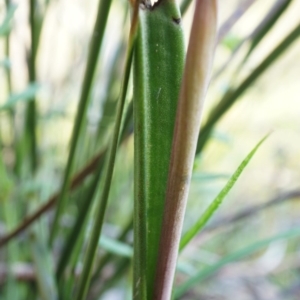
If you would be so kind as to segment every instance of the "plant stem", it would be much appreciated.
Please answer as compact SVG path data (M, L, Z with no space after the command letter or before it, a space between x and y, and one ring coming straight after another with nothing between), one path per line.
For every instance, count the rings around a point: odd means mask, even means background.
M157 5L140 10L140 23L135 55L134 74L134 211L134 268L133 293L135 299L153 299L154 282L158 257L158 253L168 175L177 104L183 72L185 53L183 30L181 24L181 15L176 1L164 0Z
M92 232L84 262L83 271L81 275L77 294L75 300L81 300L85 299L87 293L91 275L92 267L103 223L108 199L111 183L119 138L122 116L127 90L133 54L134 45L138 22L138 9L139 3L136 1L133 14L129 40L129 44L127 50L125 70L117 112L114 130L109 153L108 152L108 157L104 184L101 196L97 204Z
M177 111L175 129L174 133L166 197L163 224L159 252L159 257L156 274L154 299L159 300L163 300L170 299L175 271L183 220L190 182L196 147L204 101L210 77L211 69L214 54L217 26L217 0L197 0L196 5L188 49L186 62Z
M26 111L25 130L25 137L28 142L28 146L27 150L30 158L30 170L32 174L35 172L37 165L36 127L36 100L34 97L27 105ZM28 59L28 68L29 82L31 83L36 81L36 69L35 65L36 55L36 48L37 44L36 37L37 37L36 33L35 10L36 0L29 0L29 19L30 27L31 47Z
M74 159L82 125L89 101L90 92L100 50L106 25L111 3L111 0L101 0L99 3L97 16L93 31L88 57L87 63L84 76L82 88L73 130L71 139L69 155L61 189L60 196L57 202L57 206L50 236L50 244L52 244L59 227L59 221L66 205L66 196L70 182L70 179L74 162Z
M67 239L66 240L58 265L57 272L57 280L58 282L61 278L69 260L71 258L72 252L77 243L81 230L85 227L87 216L90 210L91 205L93 201L92 201L97 190L97 188L102 171L103 164L104 160L101 160L97 165L95 174L89 187L85 195L86 200L82 203L81 203L79 211L77 218Z

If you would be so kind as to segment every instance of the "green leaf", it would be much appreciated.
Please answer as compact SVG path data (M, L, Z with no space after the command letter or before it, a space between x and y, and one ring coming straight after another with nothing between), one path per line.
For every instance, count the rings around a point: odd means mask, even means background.
M259 142L252 150L242 162L234 173L229 180L225 186L220 192L210 205L201 216L197 222L186 232L181 241L180 246L181 251L200 231L214 214L224 199L236 182L245 168L248 164L260 146L266 139L270 135L267 135L261 140Z
M27 102L32 101L34 97L40 88L40 84L36 83L31 83L33 84L29 84L25 90L19 93L15 94L13 94L7 99L6 103L1 106L0 107L0 111L2 111L10 109L20 102L24 103Z
M134 123L135 185L134 240L135 255L134 260L134 294L137 299L152 299L154 281L156 270L159 244L163 215L169 165L177 104L182 76L185 55L183 30L180 24L181 16L176 2L168 0L161 2L157 5L140 10L140 22L135 53L134 76Z
M265 247L274 242L282 240L296 237L300 235L300 229L293 229L277 235L270 238L259 241L237 251L225 257L219 261L215 264L199 272L177 288L175 289L174 298L178 299L182 296L193 287L209 277L215 273L223 267L231 263L241 259L250 255Z

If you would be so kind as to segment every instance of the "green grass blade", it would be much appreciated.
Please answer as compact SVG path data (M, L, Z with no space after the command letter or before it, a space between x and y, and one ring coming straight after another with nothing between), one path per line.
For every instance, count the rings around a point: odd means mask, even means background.
M101 119L97 127L97 132L95 136L96 138L95 144L99 146L103 141L104 138L107 137L109 131L108 128L110 128L113 123L116 111L118 94L115 93L119 90L115 86L119 87L121 79L120 76L120 72L124 59L125 42L122 40L118 46L114 54L108 74L107 73L108 80L107 84L105 88L106 92L105 93L105 98L102 105L102 111L103 111Z
M244 58L240 64L235 72L235 77L237 77L239 72L245 63L252 52L262 40L265 36L272 28L277 21L290 4L292 0L278 0L272 7L265 16L260 24L258 24L250 35L243 38L239 42L234 48L230 57L218 71L214 75L212 80L216 80L227 68L231 63L236 56L240 53L239 51L246 42L250 42L250 47ZM229 33L226 29L226 21L221 27L219 31L219 42L225 36L223 35ZM225 29L222 30L223 26Z
M238 179L243 171L250 161L258 149L268 136L268 135L261 140L259 142L246 157L238 167L225 186L220 192L210 205L201 216L197 222L186 232L181 240L180 247L181 252L187 244L197 235L206 224L216 211L219 207L223 200L235 184Z
M4 104L0 106L0 111L3 111L8 110L15 107L18 103L23 103L28 102L33 100L33 98L36 94L40 88L40 85L37 83L30 83L25 90L19 93L10 95L7 100Z
M111 0L101 0L99 3L96 21L94 27L89 51L87 63L85 71L81 93L71 139L70 150L64 176L59 200L57 202L57 206L50 236L50 244L52 244L59 227L59 221L66 205L66 196L74 163L74 159L82 125L83 125L83 121L88 105L91 87L97 63L96 64L101 46L109 12L111 3Z
M238 51L244 43L244 42L249 41L250 45L248 51L244 57L240 64L237 68L235 72L234 77L238 77L238 75L252 53L271 29L272 29L280 17L285 11L288 7L291 4L292 0L278 0L271 8L263 19L248 37L245 38L240 44L231 58L226 64L221 72L226 68L225 66L230 64L230 62L238 52ZM220 73L216 75L220 75Z
M26 146L25 155L21 160L29 160L29 164L31 173L33 174L37 167L37 143L36 128L37 114L36 99L34 95L28 103L26 109L25 122L24 133L25 131L24 138L26 141ZM29 14L30 36L30 50L28 54L28 62L27 60L28 68L29 82L31 83L36 81L36 62L37 46L38 42L37 41L39 38L37 34L38 20L36 14L36 0L29 0Z
M123 109L124 107L128 84L132 60L136 33L138 24L138 2L134 9L131 27L128 47L127 49L126 62L120 97L118 105L114 131L108 155L107 164L105 171L105 179L103 189L95 211L95 217L92 231L83 267L83 271L80 278L78 289L75 299L77 300L81 300L85 299L89 286L93 262L98 244L99 236L100 236L105 214L112 178L116 154L119 138L119 134L121 125Z
M68 237L64 247L58 264L57 271L57 278L59 281L71 257L74 245L78 242L79 234L82 230L86 221L90 207L96 194L97 189L100 179L104 163L104 158L107 151L105 150L102 155L99 162L97 162L97 167L91 184L85 196L87 200L83 203L83 207L80 209L80 213L77 218L71 232ZM125 114L123 127L120 136L120 143L124 142L128 137L129 135L126 129L130 124L133 112L132 101L129 105Z
M183 0L180 6L180 10L182 15L184 15L188 9L192 1L193 0Z
M229 90L223 97L219 103L211 112L207 121L201 129L201 135L199 136L197 148L197 155L201 152L204 146L211 134L212 130L216 124L221 118L248 88L276 61L297 39L300 35L300 24L298 24L284 39L252 72L237 88Z
M251 45L245 58L244 61L245 62L252 52L262 40L266 35L273 27L281 16L286 10L292 2L294 0L277 0L277 1L273 6L269 12L251 35L250 40L251 38Z
M271 243L282 240L297 237L300 235L300 229L293 229L295 230L290 230L272 237L252 244L225 257L215 264L199 272L194 276L178 287L175 291L174 298L178 299L182 296L194 286L200 282L206 279L215 273L223 267L231 263L241 259L250 255L267 246Z
M37 136L37 108L35 95L27 104L25 115L24 128L24 133L22 138L16 145L17 150L16 155L17 159L15 168L18 175L27 175L28 170L32 175L36 170L38 165ZM45 6L43 10L41 9L42 5L36 0L29 0L29 14L30 36L30 48L27 54L27 64L29 83L33 83L37 81L36 70L36 59L38 51L41 30L43 23L43 21L46 17L46 10L47 6ZM22 168L21 165L28 165L28 168ZM25 172L21 171L25 170Z

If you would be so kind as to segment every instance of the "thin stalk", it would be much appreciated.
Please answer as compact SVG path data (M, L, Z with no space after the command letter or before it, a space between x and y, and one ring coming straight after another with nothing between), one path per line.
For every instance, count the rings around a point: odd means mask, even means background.
M97 165L94 177L91 184L86 197L87 201L85 201L76 220L68 239L65 247L62 252L62 254L58 264L57 273L57 277L59 281L62 275L67 264L71 257L71 253L73 248L76 243L78 243L79 233L85 225L84 224L86 221L87 216L99 183L104 163L104 154L100 160L96 165ZM123 142L128 136L126 130L130 123L130 115L132 118L132 101L128 107L124 119L124 124L120 136L120 141ZM132 219L131 223L126 226L124 231L120 238L128 232L132 226Z
M78 209L78 214L77 218L74 223L76 224L72 226L71 233L67 237L66 242L60 256L56 273L56 281L59 287L59 292L60 298L66 300L71 298L72 292L74 284L78 278L77 274L78 272L78 263L81 257L82 252L84 245L85 238L88 222L88 220L84 220L82 226L78 232L75 240L72 246L72 250L69 254L70 257L67 258L67 268L65 268L65 271L60 278L57 276L60 265L66 252L66 248L70 245L70 241L72 240L72 235L75 227L76 227L81 213L84 208L86 196L86 192L89 190L90 186L81 185L74 199L74 202L80 202Z
M99 3L96 21L94 27L89 51L87 63L84 76L82 88L73 130L71 139L69 155L61 189L60 196L57 202L57 206L50 236L50 244L54 243L53 242L59 227L59 221L66 205L66 196L70 182L71 175L79 136L83 124L83 120L87 109L92 83L101 46L109 12L111 3L111 0L101 0Z
M155 282L154 299L161 300L166 299L170 299L175 271L181 233L183 220L190 182L201 118L206 93L210 77L212 63L214 55L217 27L217 0L197 0L188 49L184 73L177 110L175 129L173 139L165 206L163 223L158 259L157 269Z
M127 90L131 66L133 54L135 38L138 24L138 9L139 3L136 1L133 14L130 32L128 49L127 50L125 69L120 98L118 105L114 130L109 153L105 175L105 180L101 196L97 204L92 232L84 262L83 271L81 275L77 294L75 299L80 300L85 299L90 281L93 263L104 219L108 198L110 189L118 143L123 111Z
M16 154L15 171L19 176L21 172L23 164L28 161L30 171L33 175L37 167L37 149L36 126L37 115L36 108L36 100L34 95L31 100L27 105L25 113L24 134L22 138L16 138ZM38 50L39 43L41 30L48 6L48 1L44 6L43 16L39 10L40 4L35 0L29 0L29 18L30 30L31 46L27 58L28 70L29 84L33 84L36 80L36 58Z
M278 20L286 10L292 2L294 0L277 0L268 13L264 18L262 21L253 32L250 37L251 41L251 45L245 58L244 61L249 57L251 53L257 46L262 40L265 36L273 27L277 22Z
M244 41L249 41L249 47L248 51L239 65L236 69L233 77L238 79L240 72L252 53L255 49L261 42L267 34L273 27L281 16L292 2L292 0L277 0L275 4L271 8L264 18L253 31ZM228 63L230 63L230 59ZM243 42L240 43L243 44Z
M30 158L30 169L31 173L35 172L37 165L37 157L36 124L36 101L35 96L27 105L26 111L25 130L25 137L28 142L28 146L27 150ZM29 82L36 82L36 68L35 64L36 58L36 44L37 46L36 37L36 31L35 10L36 0L29 0L29 19L30 27L31 47L28 59L28 68Z
M297 39L300 35L300 24L298 24L288 35L250 74L237 88L233 90L229 90L223 97L217 106L213 109L207 121L201 129L201 136L199 136L197 147L197 154L201 152L203 148L211 134L212 130L214 126L244 92L276 61Z

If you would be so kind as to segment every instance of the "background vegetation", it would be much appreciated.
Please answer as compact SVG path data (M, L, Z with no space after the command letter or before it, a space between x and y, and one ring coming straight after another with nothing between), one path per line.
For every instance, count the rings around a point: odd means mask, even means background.
M94 218L95 204L102 191L103 181L102 170L115 119L117 102L122 84L130 24L130 4L122 0L102 1L100 7L101 15L97 19L98 1L51 0L1 1L0 37L1 41L0 91L0 299L73 299L82 272L87 245ZM225 200L218 212L180 254L175 281L174 297L182 299L260 299L264 300L299 299L300 293L299 268L299 235L298 200L300 195L299 144L300 117L299 93L300 5L299 0L219 1L219 35L211 84L208 93L194 168L183 232L187 232L197 221L253 147L268 133L273 132L259 149ZM101 239L99 240L87 299L132 299L132 257L133 169L132 80L130 79L125 103L124 128L121 134ZM68 163L73 143L72 132L81 113L82 117L81 129L74 133L78 138L73 164ZM187 46L193 11L192 4L182 19ZM55 201L61 203L62 217L56 220ZM79 98L86 99L86 103L78 107ZM92 31L96 18L99 22L97 29ZM84 88L90 84L92 89L84 94ZM68 167L71 183L66 181ZM104 14L109 12L106 27ZM96 66L94 77L89 70ZM89 56L91 63L86 68ZM88 217L83 219L85 211Z

